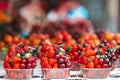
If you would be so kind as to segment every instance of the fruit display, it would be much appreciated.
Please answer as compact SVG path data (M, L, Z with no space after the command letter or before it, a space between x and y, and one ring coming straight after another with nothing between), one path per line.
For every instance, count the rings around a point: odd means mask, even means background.
M37 64L37 60L34 53L35 49L32 48L28 46L24 45L19 45L19 46L15 44L11 44L13 45L10 45L7 55L5 56L4 63L4 68L6 71L6 77L12 79L27 79L29 75L31 77L32 77L32 73ZM29 73L30 75L27 74Z
M42 68L43 73L43 77L48 78L61 78L65 79L63 78L68 78L70 73L70 70L69 70L71 66L71 63L69 55L66 54L64 49L60 46L58 45L54 45L50 43L47 41L46 41L42 43L41 46L39 53L40 63L40 64Z

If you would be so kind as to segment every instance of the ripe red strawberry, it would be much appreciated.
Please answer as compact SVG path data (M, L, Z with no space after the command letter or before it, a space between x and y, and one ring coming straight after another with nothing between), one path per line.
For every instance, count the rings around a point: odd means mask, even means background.
M16 50L16 46L17 45L13 44L9 47L8 56L10 57L14 56L15 48Z
M53 68L58 68L58 63L55 63L53 66Z
M12 57L12 63L15 64L21 62L22 59L20 57L16 56Z
M4 68L9 69L11 69L11 67L9 63L4 63Z
M57 61L56 59L52 58L51 57L48 61L50 65L54 65Z
M16 69L20 69L20 63L15 63L17 64L13 64L13 68Z
M54 58L55 56L55 52L53 48L51 46L48 50L47 57L50 58Z
M4 62L7 63L9 62L9 56L7 54L4 59Z

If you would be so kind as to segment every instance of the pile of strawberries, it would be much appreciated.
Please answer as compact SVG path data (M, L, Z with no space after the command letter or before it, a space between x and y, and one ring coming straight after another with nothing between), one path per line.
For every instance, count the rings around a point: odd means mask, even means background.
M66 49L67 53L70 57L71 61L77 61L78 63L79 64L83 64L81 65L85 68L108 68L112 67L112 63L116 61L119 55L118 52L115 47L112 46L114 45L110 45L106 40L104 40L97 46L93 44L80 44L68 46Z
M35 60L37 60L35 56L34 57L34 52L32 51L36 50L32 48L25 45L22 45L18 46L14 44L12 44L11 46L10 44L9 50L4 60L4 68L11 69L24 69L35 68L37 63L37 61Z
M71 65L71 63L69 55L67 55L64 49L63 47L62 49L62 47L58 45L54 45L50 43L46 42L43 42L39 53L39 57L41 62L40 63L42 68L69 68Z

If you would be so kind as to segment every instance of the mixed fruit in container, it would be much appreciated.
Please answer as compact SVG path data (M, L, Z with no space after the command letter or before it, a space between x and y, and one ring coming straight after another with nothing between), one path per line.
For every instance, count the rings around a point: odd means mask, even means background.
M118 44L113 41L111 43L111 35L109 38L107 35L105 39L102 39L100 40L93 34L90 35L84 34L88 36L86 36L79 39L78 43L73 41L74 42L70 44L69 41L70 40L71 42L72 38L66 38L60 37L62 38L57 38L59 44L56 43L58 42L53 39L53 40L44 41L44 40L36 47L31 47L23 43L21 44L11 44L9 47L9 49L7 55L5 56L4 63L4 67L6 71L6 78L13 79L21 79L32 78L33 72L35 68L37 65L37 57L39 58L40 62L39 66L42 66L38 68L42 69L42 74L44 78L49 79L53 79L60 78L65 79L74 76L76 77L77 76L94 79L103 79L109 77L109 75L110 71L114 69L116 60L119 58L120 48L119 44ZM62 34L67 34L67 33L63 31ZM71 71L75 71L74 72L71 76ZM93 43L94 39L97 42ZM65 43L63 42L67 42L67 44ZM24 76L23 74L22 72L24 72ZM108 33L105 34L108 35ZM117 40L118 39L114 38L115 39Z
M35 58L33 51L36 50L28 46L24 45L20 45L20 46L13 44L11 46L10 44L9 50L6 56L5 57L4 62L4 66L6 73L6 78L9 79L27 79L32 78L32 76L34 69L35 68L37 64L37 60L36 57Z

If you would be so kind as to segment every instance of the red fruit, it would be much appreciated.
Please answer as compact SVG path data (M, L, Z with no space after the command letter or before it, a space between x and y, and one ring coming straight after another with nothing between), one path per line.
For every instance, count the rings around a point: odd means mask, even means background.
M55 56L55 52L53 48L51 46L48 50L47 57L50 58L54 58Z
M66 68L65 64L60 64L59 67L62 68Z
M82 57L81 61L82 59L82 64L85 64L85 66L88 62L87 56L86 58L85 56L83 57Z
M96 68L101 68L101 65L97 64L99 65L96 65Z
M13 63L13 68L16 69L20 69L20 64L18 63L14 64Z
M12 57L12 63L15 64L21 62L22 59L20 57L16 56L14 57Z
M88 68L94 68L94 63L93 62L89 62L86 66Z
M108 68L108 64L103 64L102 67L104 68Z
M8 43L12 43L12 36L10 35L6 35L4 38L5 42Z
M32 68L35 68L36 67L36 63L33 62L32 64Z
M9 63L4 63L4 68L9 69L11 69L11 67Z
M25 64L23 62L21 65L20 63L20 68L23 69L25 69Z
M97 58L96 60L95 58L94 63L95 66L99 64L99 62Z
M85 53L86 58L87 57L94 56L96 55L96 52L93 50L86 50Z
M48 58L46 57L42 57L41 62L48 61Z
M7 63L9 62L9 56L7 54L4 59L4 62Z
M64 59L60 58L58 61L59 65L60 64L64 63Z
M9 47L9 49L8 53L7 53L9 57L10 57L14 56L15 48L16 50L16 46L17 45L13 44Z
M95 61L96 56L90 56L89 58L93 61Z
M54 65L57 61L56 59L52 58L51 57L48 61L50 65Z
M43 53L40 51L38 54L38 58L41 59L43 57Z
M32 57L28 58L28 60L26 60L30 63L32 63L37 60L36 59L34 56L30 56Z
M99 64L103 64L104 62L104 60L103 59L99 59Z
M19 38L16 36L14 36L13 39L13 43L15 43L15 44L19 42Z
M55 63L53 66L53 68L58 68L58 63Z
M26 46L24 46L23 49L25 51L29 48Z
M72 55L70 55L70 60L73 61L74 61L75 57Z
M61 33L57 33L56 35L56 39L59 40L63 40L63 35Z
M26 64L26 59L22 59L21 62L21 63Z
M26 66L26 68L29 68L27 69L32 68L32 64L30 63L29 62Z
M77 51L77 45L73 44L72 44L72 50L73 52Z
M73 52L73 55L75 58L79 56L78 52Z

